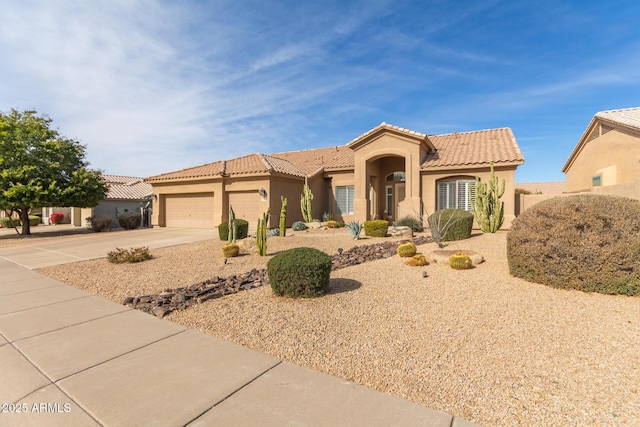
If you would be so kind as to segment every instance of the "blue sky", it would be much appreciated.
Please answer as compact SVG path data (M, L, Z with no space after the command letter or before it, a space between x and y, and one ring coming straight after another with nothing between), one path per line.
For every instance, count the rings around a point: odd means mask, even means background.
M599 111L640 106L640 2L632 1L330 1L166 1L138 0L80 1L25 1L4 1L0 29L0 111L35 109L50 116L61 133L86 145L91 166L111 174L147 176L255 152L268 153L345 144L383 121L432 135L510 126L527 161L516 172L516 182L564 180L562 166L594 114Z

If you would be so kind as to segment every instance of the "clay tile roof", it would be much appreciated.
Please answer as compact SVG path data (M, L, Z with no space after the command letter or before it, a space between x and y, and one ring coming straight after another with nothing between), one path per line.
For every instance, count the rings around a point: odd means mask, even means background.
M596 113L595 117L602 119L606 121L612 122L624 125L628 127L640 130L640 107L636 107L634 108L630 108L614 110L604 111Z
M428 154L422 165L422 169L433 167L440 167L470 165L480 164L492 162L497 163L523 163L524 159L510 128L494 129L429 136L437 151Z
M348 146L353 143L369 135L382 129L392 130L410 135L421 138L426 138L427 134L422 133L408 129L393 125L382 122L381 124L370 130L364 133L353 139L346 144Z
M143 179L138 177L134 177L102 174L102 177L109 188L105 199L143 199L151 197L152 191L151 185L143 181Z
M145 181L150 182L166 181L208 177L213 177L222 174L225 169L225 161L217 161L211 163L162 174L145 178Z
M353 150L345 146L336 146L332 147L286 152L273 154L270 157L286 160L306 175L312 175L321 170L333 170L354 168L354 154Z
M286 160L267 155L257 153L231 159L226 162L227 164L226 172L230 175L264 173L277 172L297 176L305 176L305 174L295 166Z

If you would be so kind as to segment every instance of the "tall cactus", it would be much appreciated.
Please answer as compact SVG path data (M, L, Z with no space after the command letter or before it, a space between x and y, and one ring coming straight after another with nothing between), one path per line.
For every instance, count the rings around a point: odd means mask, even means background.
M310 188L308 184L308 179L309 178L305 177L305 182L303 190L303 194L301 196L301 210L303 219L305 222L309 222L313 221L312 205L313 195Z
M501 186L499 186L498 179L494 172L493 162L490 163L491 175L487 184L482 183L476 176L476 184L475 188L476 194L475 202L471 202L472 212L481 230L486 233L494 233L500 228L504 221L504 202L499 201L505 191L505 179L502 180Z
M256 234L256 245L258 252L260 256L267 256L267 228L270 210L268 209L263 215L262 219L258 219L258 226Z
M279 231L279 236L281 237L285 237L286 233L286 218L287 202L287 198L281 196L281 201L282 205L280 214Z
M237 226L235 214L231 205L229 205L229 209L228 230L228 243L235 243L237 238Z

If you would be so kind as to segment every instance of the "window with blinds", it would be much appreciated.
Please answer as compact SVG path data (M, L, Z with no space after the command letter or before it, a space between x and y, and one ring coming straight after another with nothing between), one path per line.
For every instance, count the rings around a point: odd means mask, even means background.
M444 180L438 182L438 209L449 209L453 208L471 211L471 206L475 201L475 180L462 179L458 180Z
M354 190L354 186L336 186L336 200L338 212L340 214L353 214Z

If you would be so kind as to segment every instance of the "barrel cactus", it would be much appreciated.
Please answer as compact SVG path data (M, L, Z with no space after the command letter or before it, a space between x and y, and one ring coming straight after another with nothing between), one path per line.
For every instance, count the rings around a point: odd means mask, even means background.
M405 242L407 243L400 244L397 249L397 252L400 257L412 257L417 254L417 250L416 245L412 242Z
M410 266L426 266L428 263L424 255L419 253L414 255L404 263Z
M469 269L472 267L473 263L469 255L462 253L457 253L450 256L449 260L449 264L452 268L460 270Z
M239 252L239 248L238 244L234 243L228 243L222 247L222 253L225 258L234 257L238 256Z

